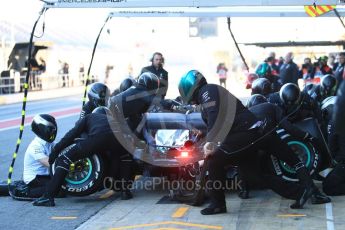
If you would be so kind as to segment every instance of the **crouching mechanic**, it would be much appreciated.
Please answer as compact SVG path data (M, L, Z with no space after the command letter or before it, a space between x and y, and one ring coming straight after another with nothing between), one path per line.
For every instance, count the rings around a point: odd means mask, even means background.
M33 202L33 206L55 206L54 198L57 194L62 185L70 167L70 164L78 160L89 156L95 152L99 152L103 153L107 151L121 155L122 154L126 154L117 151L120 144L115 137L114 133L117 125L114 121L109 110L105 107L98 107L90 114L79 120L71 130L54 146L49 158L49 164L53 164L55 161L55 173L52 178L48 183L44 195ZM74 144L74 139L80 136L83 133L87 133L87 138L84 139Z
M23 186L15 188L13 192L15 197L37 198L43 195L45 191L45 185L49 182L50 178L49 173L49 162L48 164L49 155L51 152L57 132L57 125L54 117L50 115L46 114L37 114L33 119L31 125L32 131L37 135L34 139L30 144L25 152L24 161L23 180L27 186Z
M307 170L303 164L292 151L287 144L283 142L275 132L269 133L260 133L261 122L247 109L242 104L237 98L225 89L219 86L212 84L208 84L204 76L199 72L195 70L191 70L181 78L179 85L179 92L186 103L201 104L202 110L201 115L207 126L206 144L204 146L204 151L205 157L208 161L209 171L210 188L211 204L206 208L201 211L202 215L209 215L227 212L224 191L224 184L226 176L225 166L230 165L236 165L240 167L246 166L251 154L256 154L258 149L262 149L287 163L295 168L300 182L304 189L304 191L294 204L289 207L294 208L301 208L312 195L314 191L315 186L309 175ZM220 148L216 145L220 142Z
M257 94L251 96L247 103L247 108L260 120L265 121L266 124L265 129L266 132L269 132L278 128L283 128L290 134L294 137L301 140L306 141L313 138L310 134L301 130L292 123L288 122L288 117L283 117L283 112L280 107L274 104L268 103L266 98L261 95ZM249 170L255 171L251 173L257 177L261 177L259 180L269 188L280 195L286 198L291 199L296 199L301 196L304 191L303 186L300 186L298 183L285 181L285 180L279 177L271 175L259 175L261 174L260 170L252 170L260 167L250 167ZM312 204L318 204L327 203L332 200L324 195L315 187L314 192L311 198ZM256 162L251 162L254 164Z
M335 96L337 91L338 87L337 79L331 74L327 74L321 78L321 80L320 84L315 86L311 89L308 92L309 96L315 100L321 105L322 101L328 97L333 96Z

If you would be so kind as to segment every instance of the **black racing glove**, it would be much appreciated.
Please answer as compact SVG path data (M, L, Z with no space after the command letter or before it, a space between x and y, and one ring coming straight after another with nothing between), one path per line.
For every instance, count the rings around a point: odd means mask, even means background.
M306 135L303 140L306 141L313 142L317 139L310 134L311 133L306 133Z
M51 166L55 161L58 156L58 152L54 149L56 148L53 148L49 156L49 160L48 161Z
M164 99L166 100L162 100L160 103L163 108L167 110L172 110L173 106L173 101L169 99Z

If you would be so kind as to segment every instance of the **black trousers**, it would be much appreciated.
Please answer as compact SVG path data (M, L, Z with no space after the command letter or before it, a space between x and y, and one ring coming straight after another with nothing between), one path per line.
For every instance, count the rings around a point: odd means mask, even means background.
M55 169L55 173L51 180L46 187L46 191L48 196L52 197L56 196L68 172L70 164L78 160L82 159L91 155L96 152L104 153L107 151L112 152L114 159L119 159L124 153L119 151L121 145L112 133L108 133L90 137L86 138L86 139L75 144L70 148L65 149L58 157L55 162L56 166ZM126 165L128 171L130 171L131 165Z
M49 175L37 175L34 180L31 181L28 185L29 189L28 193L28 197L34 198L38 198L42 196L45 192L46 185L47 185L51 178Z
M345 164L339 164L330 172L322 183L323 187L323 191L324 191L326 195L333 196L345 195Z
M267 153L275 156L290 165L293 166L299 163L300 161L286 143L282 141L278 135L274 132L264 138L255 144L251 144L263 136L256 130L247 130L249 131L235 133L229 135L221 146L209 159L209 175L210 183L211 199L213 203L220 206L225 205L224 186L212 186L220 184L224 185L226 174L225 167L228 165L232 165L239 166L245 172L250 170L248 167L249 163L260 148ZM247 174L242 174L243 179L246 180Z

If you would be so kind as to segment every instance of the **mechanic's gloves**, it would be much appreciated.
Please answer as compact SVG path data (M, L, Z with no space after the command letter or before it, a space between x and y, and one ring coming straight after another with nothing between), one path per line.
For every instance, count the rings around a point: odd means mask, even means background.
M49 156L49 160L48 161L51 166L55 161L58 156L58 152L53 148Z
M204 158L206 159L213 155L214 154L217 147L217 144L213 142L206 142L203 148L204 152Z
M167 110L171 110L173 109L173 105L174 105L173 101L169 99L164 99L166 100L161 100L160 103L163 108Z
M305 141L313 142L317 139L310 134L311 133L306 133L305 137L302 139Z

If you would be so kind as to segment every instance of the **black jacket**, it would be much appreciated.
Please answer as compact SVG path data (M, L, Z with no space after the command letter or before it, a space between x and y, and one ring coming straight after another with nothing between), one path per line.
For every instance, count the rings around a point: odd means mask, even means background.
M293 123L299 121L303 120L310 117L313 117L317 119L319 124L322 124L323 120L322 119L322 115L320 107L317 102L304 92L301 92L301 96L302 98L300 104L295 106L296 107L296 111L294 112L290 110L284 105L280 105L280 106L284 113L284 117L289 115L289 121Z
M293 136L300 139L303 139L307 137L308 133L305 132L301 130L288 121L288 120L284 115L282 110L279 106L269 103L263 103L249 108L249 112L250 111L259 119L266 122L266 131L270 131L275 129L275 128L279 127L284 129Z
M143 68L142 67L141 74L145 72L150 72L154 74L159 77L161 85L160 84L161 91L160 95L161 94L164 98L166 94L168 89L168 72L162 67L161 67L157 69L152 65L148 66L147 66Z
M269 103L276 104L274 105L282 106L282 102L280 98L279 92L274 92L276 93L272 93L266 96L267 99Z
M197 101L201 106L201 112L202 118L207 125L207 141L214 142L222 142L225 138L227 136L237 132L241 132L246 131L252 127L258 120L246 107L244 107L241 101L224 88L218 85L212 84L207 84L201 88L199 92Z
M312 90L310 93L310 97L320 104L321 106L322 101L327 98L327 95L324 94L321 88L321 85L316 85Z
M281 66L279 76L279 82L283 85L287 83L292 83L297 84L298 80L299 71L298 66L292 61L288 63L285 63Z
M92 113L92 112L95 108L89 101L87 102L86 102L82 109L81 113L80 114L80 119L84 118L87 115Z
M104 134L107 134L112 135L113 132L111 126L115 124L112 118L106 115L97 113L91 113L78 121L72 129L66 133L64 137L54 146L53 151L54 152L60 152L65 148L73 143L75 139L81 136L81 134L86 133L87 137L92 137Z
M142 114L148 111L149 108L154 106L155 104L159 105L161 98L159 98L154 94L152 92L148 92L143 86L139 85L138 86L129 88L129 89L110 98L108 107L116 118L129 126L132 131L135 131L142 119ZM140 133L140 129L136 131Z

